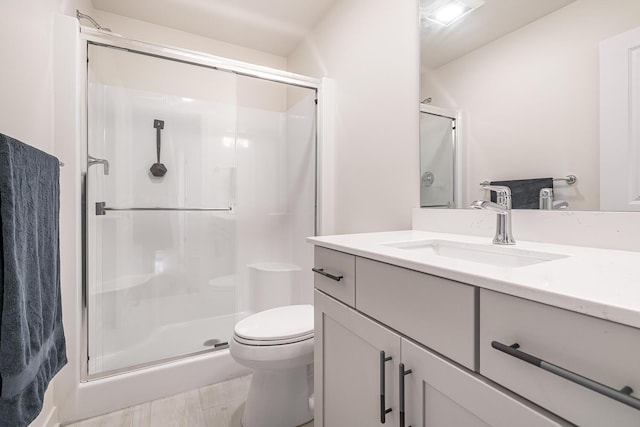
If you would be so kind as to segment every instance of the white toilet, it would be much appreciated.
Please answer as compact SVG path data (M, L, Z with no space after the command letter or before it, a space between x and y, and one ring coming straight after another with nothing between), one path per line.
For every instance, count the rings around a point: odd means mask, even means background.
M235 361L254 370L242 419L242 427L295 427L313 420L313 411L309 399L313 391L312 369L314 342L314 328L313 305L283 305L257 312L247 317L236 324L230 346L230 353ZM270 263L248 266L253 270L251 287L262 286L261 293L269 293L267 288L274 287L266 305L278 305L279 298L286 303L291 302L292 280L292 269L284 268L288 264ZM266 308L254 299L251 305L252 309Z

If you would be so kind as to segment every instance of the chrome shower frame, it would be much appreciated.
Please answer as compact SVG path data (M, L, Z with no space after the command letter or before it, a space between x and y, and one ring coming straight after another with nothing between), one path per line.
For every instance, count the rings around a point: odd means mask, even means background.
M87 60L89 44L123 50L134 53L237 74L314 90L316 94L316 139L315 143L316 159L315 163L316 173L314 235L331 233L333 224L331 199L332 185L332 173L329 169L332 152L331 140L322 131L331 125L326 123L328 112L331 108L328 101L331 97L332 82L328 79L317 79L267 67L247 63L198 52L129 39L115 34L80 26L80 41L84 64L84 104L80 110L80 121L83 127L81 132L83 140L81 158L87 158L86 143L88 136L88 69ZM81 166L81 205L82 285L81 333L80 340L81 357L80 378L82 383L162 363L212 351L208 350L184 356L179 356L97 374L89 374L88 297L88 279L87 252L88 248L87 223L88 210L86 181L87 177L87 162L82 161Z

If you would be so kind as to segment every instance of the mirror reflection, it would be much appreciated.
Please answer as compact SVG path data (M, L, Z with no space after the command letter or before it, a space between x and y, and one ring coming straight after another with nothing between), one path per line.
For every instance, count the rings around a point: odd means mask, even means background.
M450 0L421 0L421 105L445 110L458 119L456 125L456 149L452 142L446 159L440 143L442 133L429 124L421 129L421 206L467 207L475 199L490 199L491 195L480 186L483 182L512 181L516 184L544 183L548 189L548 179L552 180L552 200L547 191L545 208L579 210L638 210L640 203L640 168L631 164L637 159L640 166L640 137L634 138L633 123L627 123L629 134L617 134L606 129L621 127L616 116L633 117L636 102L640 106L640 93L632 83L618 89L621 74L615 70L626 70L632 73L626 81L633 82L633 74L640 78L640 60L629 55L622 59L610 60L617 51L635 52L634 47L640 47L640 31L632 31L640 26L640 2L633 0L455 0L465 14L458 19L448 17L448 25L436 22L434 10ZM431 184L431 196L425 198L424 173L432 171ZM526 191L538 199L541 189L532 184ZM436 175L433 159L448 165ZM450 181L450 199L443 195ZM455 169L456 151L460 167Z

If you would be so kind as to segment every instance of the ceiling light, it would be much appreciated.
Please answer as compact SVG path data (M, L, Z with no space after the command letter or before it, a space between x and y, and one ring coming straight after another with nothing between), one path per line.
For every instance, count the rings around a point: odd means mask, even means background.
M425 18L440 25L447 26L455 22L470 12L485 4L483 0L435 0L422 9L422 13Z

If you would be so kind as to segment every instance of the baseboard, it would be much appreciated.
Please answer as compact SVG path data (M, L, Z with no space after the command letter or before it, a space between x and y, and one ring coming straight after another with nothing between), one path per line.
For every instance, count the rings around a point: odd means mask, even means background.
M57 405L49 408L45 408L45 410L48 409L48 412L41 412L35 420L31 423L30 423L29 427L60 427L59 419L58 414L58 410Z

